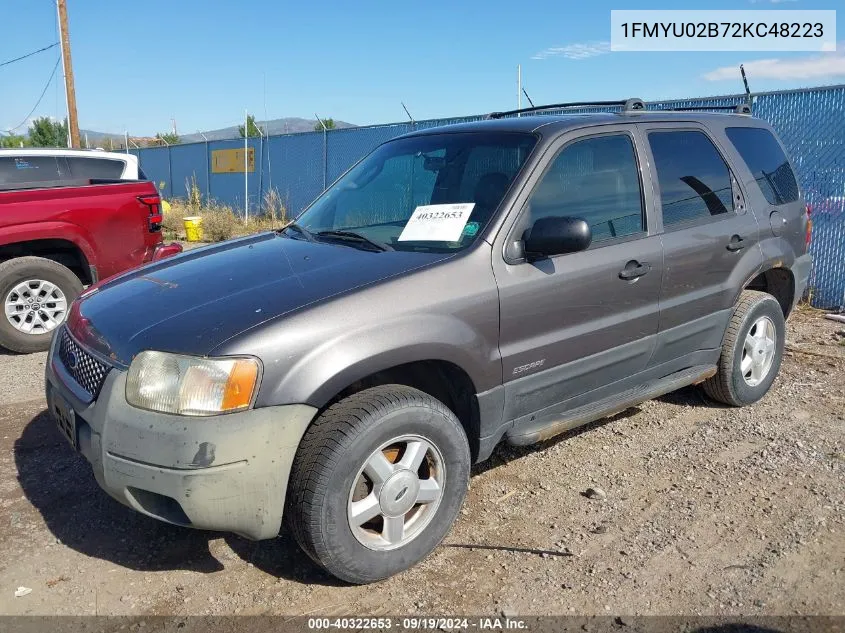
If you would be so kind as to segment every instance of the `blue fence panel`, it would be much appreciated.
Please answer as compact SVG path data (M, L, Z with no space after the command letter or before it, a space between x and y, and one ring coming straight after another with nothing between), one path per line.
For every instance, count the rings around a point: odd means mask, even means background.
M156 147L154 148L147 148L138 151L139 161L139 165L146 175L148 179L155 183L161 194L166 197L181 197L182 193L174 192L171 186L171 165L169 148L165 147Z
M210 198L210 185L209 180L210 160L208 150L205 143L196 143L192 144L176 145L170 147L171 181L171 188L168 195L172 197L187 197L194 178L204 199Z
M243 215L244 211L245 181L244 172L238 173L210 173L210 199L217 203L229 206L238 214ZM248 191L249 213L258 212L260 206L262 175L262 147L263 139L255 138L249 138L248 147L253 149L255 154L255 171L247 173L246 184ZM218 150L244 149L244 139L233 139L208 142L208 149L209 161L212 152Z
M289 217L296 215L309 204L323 191L324 173L323 133L303 133L282 136L268 137L268 147L267 184L278 192L288 212Z
M812 304L822 308L845 307L845 120L842 115L845 104L845 87L840 87L801 90L766 94L756 97L754 113L772 125L782 140L793 162L803 194L812 208L813 232L810 251L813 255L814 263L810 282Z

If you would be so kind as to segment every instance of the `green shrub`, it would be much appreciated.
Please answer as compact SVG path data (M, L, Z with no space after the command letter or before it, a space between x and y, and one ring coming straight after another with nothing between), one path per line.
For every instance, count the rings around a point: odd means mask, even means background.
M163 213L162 229L165 236L170 239L185 239L185 233L183 219L192 214L182 201L176 201L170 202L171 209Z
M231 238L237 235L243 223L233 212L229 207L221 206L219 207L206 208L200 215L202 218L201 228L204 241L211 242L220 242Z

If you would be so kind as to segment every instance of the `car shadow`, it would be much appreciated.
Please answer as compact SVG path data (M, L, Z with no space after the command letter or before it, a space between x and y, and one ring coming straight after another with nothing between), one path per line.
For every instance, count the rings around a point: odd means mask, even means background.
M498 444L489 459L473 466L471 474L476 476L498 467L536 452L541 452L580 435L612 423L621 419L633 417L642 411L638 406L634 406L612 416L598 420L570 430L538 443L526 446L512 446L503 441Z
M562 433L539 443L527 446L512 446L503 441L494 450L490 458L484 462L475 465L472 470L472 475L476 476L497 467L537 452L541 452L580 435L623 419L632 417L641 412L642 408L638 405L629 408L612 416L600 419ZM732 407L710 400L698 386L688 386L656 398L659 402L680 406L693 406L714 409L723 409Z
M699 387L694 385L690 385L664 395L657 398L658 401L681 406L693 406L712 409L728 409L732 407L715 401L707 397L703 390Z
M209 541L222 537L238 556L270 574L297 582L331 584L332 580L307 558L288 534L269 541L253 542L232 535L173 526L142 515L112 499L99 487L85 458L73 451L56 427L49 413L44 409L28 423L13 448L19 483L25 496L41 515L50 531L60 543L88 556L102 559L133 570L146 571L186 570L207 573L222 571L225 567L209 550Z

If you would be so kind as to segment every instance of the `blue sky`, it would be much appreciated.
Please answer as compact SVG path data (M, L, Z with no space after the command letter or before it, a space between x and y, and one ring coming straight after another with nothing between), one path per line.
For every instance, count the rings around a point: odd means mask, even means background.
M737 66L745 62L753 91L845 82L845 11L840 0L743 0L684 2L682 8L731 9L837 9L839 41L836 53L677 53L609 52L610 9L680 9L678 2L579 1L575 2L519 2L496 0L430 0L426 3L346 2L293 3L282 0L243 0L239 3L208 0L68 0L72 50L81 128L146 135L168 130L174 117L182 134L238 124L246 107L263 120L266 106L267 117L332 117L361 125L405 120L400 101L404 101L416 119L466 115L516 107L516 67L522 65L524 85L535 103L636 96L651 99L741 92ZM0 48L0 63L56 41L56 12L53 0L0 0L4 25ZM0 129L5 131L23 121L46 84L60 51L56 48L0 68ZM64 94L59 70L33 115L64 116Z

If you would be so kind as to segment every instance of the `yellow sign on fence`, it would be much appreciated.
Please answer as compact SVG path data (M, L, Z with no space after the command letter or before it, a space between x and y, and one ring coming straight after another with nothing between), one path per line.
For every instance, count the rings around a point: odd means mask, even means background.
M236 149L213 150L211 153L211 169L212 173L244 173L244 148ZM255 172L255 163L254 148L248 148L247 158L248 162L247 170L250 172Z

